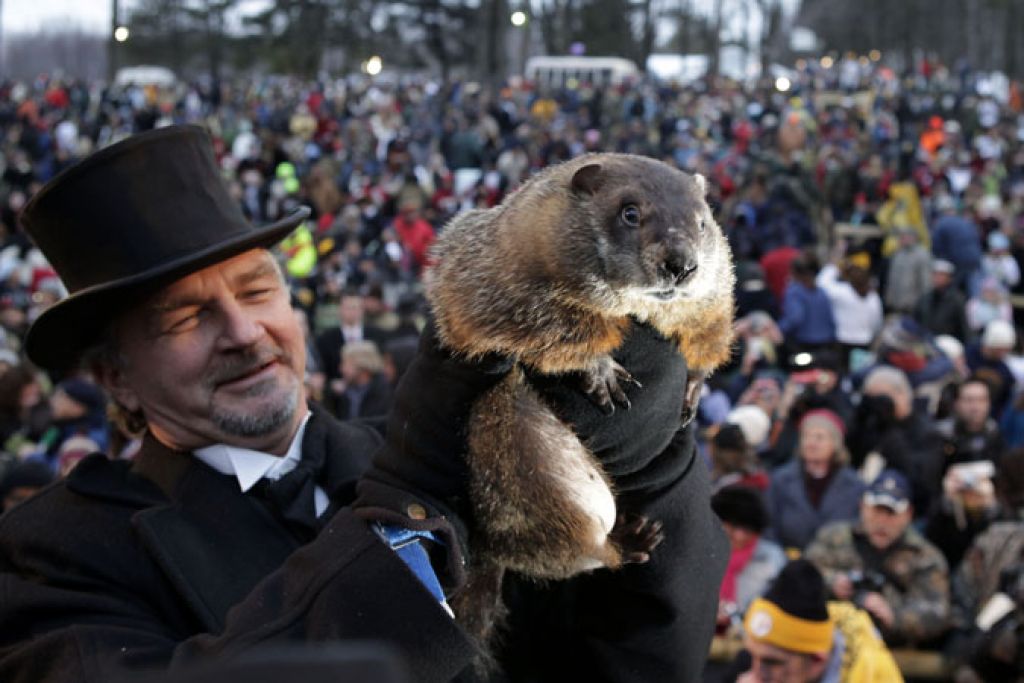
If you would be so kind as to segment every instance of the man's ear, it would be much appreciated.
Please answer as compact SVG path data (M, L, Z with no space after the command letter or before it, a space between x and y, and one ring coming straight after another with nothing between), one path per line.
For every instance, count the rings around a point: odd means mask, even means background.
M95 363L91 369L97 380L110 395L115 402L130 412L134 412L140 409L140 404L137 394L128 384L123 367L114 367L107 363Z

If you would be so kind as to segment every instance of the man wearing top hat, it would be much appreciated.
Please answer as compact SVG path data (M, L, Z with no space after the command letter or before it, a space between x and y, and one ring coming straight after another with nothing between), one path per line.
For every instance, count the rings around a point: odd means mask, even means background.
M466 672L479 652L450 615L446 599L464 584L465 542L475 527L467 501L463 433L471 402L509 369L507 360L492 357L470 364L446 355L429 329L397 395L384 438L367 424L337 422L306 399L303 386L305 347L283 277L269 249L309 215L305 208L268 227L250 226L220 180L209 139L199 127L175 127L144 133L100 151L46 185L24 210L23 225L54 266L72 295L40 316L26 338L26 351L37 364L58 370L79 356L109 392L121 422L145 435L133 463L90 456L63 480L0 518L0 681L106 681L114 667L180 667L204 658L241 656L280 643L379 640L394 646L416 680L444 681ZM638 323L616 357L644 387L630 389L632 408L607 417L567 382L548 382L542 390L562 416L571 422L614 480L621 508L662 521L666 539L646 563L539 586L512 579L507 587L508 623L499 660L510 680L695 680L703 666L715 619L717 588L729 552L708 504L707 474L694 455L692 429L678 429L686 365L671 343Z

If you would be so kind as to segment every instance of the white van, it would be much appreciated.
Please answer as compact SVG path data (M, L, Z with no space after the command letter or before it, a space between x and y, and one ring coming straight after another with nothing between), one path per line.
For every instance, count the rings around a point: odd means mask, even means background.
M557 56L540 56L531 58L526 62L525 77L540 87L564 88L572 80L581 84L586 83L597 86L618 85L624 81L638 77L639 72L635 63L627 59L614 57Z

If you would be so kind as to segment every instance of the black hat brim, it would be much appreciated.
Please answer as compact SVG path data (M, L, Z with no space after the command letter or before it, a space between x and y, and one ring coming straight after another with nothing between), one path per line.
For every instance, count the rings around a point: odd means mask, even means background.
M63 370L75 363L82 351L95 342L106 325L125 309L164 286L186 275L254 248L269 248L280 242L311 214L309 207L300 207L283 219L175 260L165 262L149 270L79 291L45 310L28 330L25 341L25 352L36 365L53 370Z

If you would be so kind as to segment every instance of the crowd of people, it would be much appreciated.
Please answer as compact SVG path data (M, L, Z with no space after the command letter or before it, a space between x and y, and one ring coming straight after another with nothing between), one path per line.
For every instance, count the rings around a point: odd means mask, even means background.
M733 552L720 593L719 632L739 631L749 606L763 596L788 558L801 553L822 575L830 598L851 601L868 614L887 645L941 648L969 675L992 681L1016 665L1003 660L1000 645L1024 617L1024 394L1024 361L1017 335L1024 309L1012 303L1024 290L1024 101L1015 86L999 98L969 76L935 65L899 76L879 63L846 59L828 69L816 60L803 63L790 91L705 81L687 85L646 81L606 87L570 82L563 89L542 92L519 80L493 90L471 82L263 79L120 89L48 76L0 85L0 480L3 508L12 506L96 451L131 459L139 436L107 419L107 398L86 372L43 373L20 353L23 333L39 314L65 294L63 285L18 224L19 211L42 184L90 152L136 132L177 122L203 124L213 136L222 174L249 221L273 223L305 204L313 213L278 249L306 336L308 394L341 420L387 415L397 380L414 355L425 314L421 290L434 238L459 210L494 206L539 168L589 152L612 151L652 156L708 178L709 200L733 250L737 275L736 347L732 363L708 380L700 406L701 445L716 489L712 502L729 536ZM985 609L999 594L1010 599L995 618Z

